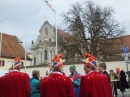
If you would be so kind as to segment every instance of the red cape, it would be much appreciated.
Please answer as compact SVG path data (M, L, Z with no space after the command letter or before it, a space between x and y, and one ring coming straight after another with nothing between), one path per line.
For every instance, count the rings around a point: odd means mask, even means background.
M70 79L71 78L67 78L69 77L63 75L63 74L59 72L54 72L56 73L53 73L48 77L43 78L40 83L40 97L75 97L73 88L72 83Z
M14 71L13 71L10 73L0 78L0 97L30 97L31 95L30 84L29 77L26 73L22 73L16 70Z
M109 80L108 79L105 75L95 71L94 71L90 72L90 73L86 75L81 78L80 95L80 97L113 97L112 92L112 91Z

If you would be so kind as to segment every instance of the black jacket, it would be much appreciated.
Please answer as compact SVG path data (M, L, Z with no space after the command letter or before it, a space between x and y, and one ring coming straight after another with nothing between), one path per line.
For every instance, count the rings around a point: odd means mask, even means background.
M110 77L107 71L104 71L103 74L105 74L108 78L110 82Z
M126 80L126 77L128 76L126 76L124 71L122 69L120 72L120 82L119 80L120 84L120 90L123 91L126 89L124 88L129 88L128 84Z

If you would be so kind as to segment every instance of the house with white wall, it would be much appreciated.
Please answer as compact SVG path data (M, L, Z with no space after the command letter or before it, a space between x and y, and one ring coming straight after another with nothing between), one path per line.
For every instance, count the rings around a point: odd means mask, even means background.
M25 58L25 51L22 45L22 41L16 36L15 35L11 35L3 33L2 34L2 39L1 50L0 54L1 52L0 61L0 70L7 70L7 72L9 68L12 67L13 63L14 65L14 59L19 56L21 59L21 66L24 66L25 64L25 60L24 62ZM31 65L31 62L32 60L27 54L26 57L27 55L26 60L26 65L29 66ZM1 32L0 34L1 36Z

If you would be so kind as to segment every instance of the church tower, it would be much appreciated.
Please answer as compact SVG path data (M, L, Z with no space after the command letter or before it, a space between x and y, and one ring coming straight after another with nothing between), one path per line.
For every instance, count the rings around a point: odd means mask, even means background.
M38 37L37 38L36 42L34 42L32 41L31 49L32 57L33 61L32 59L32 65L38 65L46 63L50 63L52 59L55 55L56 38L55 27L54 27L47 21L46 20L42 26L41 26Z

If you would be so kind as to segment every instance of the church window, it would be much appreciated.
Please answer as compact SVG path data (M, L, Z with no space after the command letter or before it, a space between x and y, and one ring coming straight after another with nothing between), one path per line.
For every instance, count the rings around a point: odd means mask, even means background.
M48 35L48 29L49 28L45 27L45 34Z
M47 60L47 50L45 50L44 53L44 59Z
M4 60L0 60L0 66L4 66L5 65L5 61Z
M41 54L41 64L42 62L42 52Z
M51 38L49 38L49 42L51 42Z
M24 62L21 62L21 67L25 66L24 65Z
M36 65L36 57L34 57L34 65Z
M41 43L41 40L39 40L39 43Z

